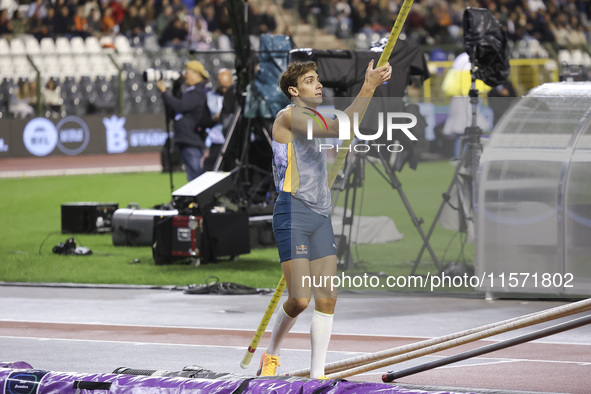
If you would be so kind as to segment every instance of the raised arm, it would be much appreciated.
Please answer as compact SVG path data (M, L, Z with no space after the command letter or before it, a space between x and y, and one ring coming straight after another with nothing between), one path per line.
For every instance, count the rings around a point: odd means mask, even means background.
M339 137L339 123L336 119L320 116L316 111L314 103L319 98L311 97L297 97L294 101L296 104L279 113L277 116L276 122L281 129L289 129L293 132L301 134L307 134L309 129L308 124L311 123L312 127L312 133L314 137ZM364 83L359 93L349 107L344 111L352 123L354 118L353 113L359 114L359 120L361 120L369 104L369 100L373 96L375 89L383 83L390 79L392 73L392 69L389 63L381 67L373 69L374 60L371 60L366 70Z

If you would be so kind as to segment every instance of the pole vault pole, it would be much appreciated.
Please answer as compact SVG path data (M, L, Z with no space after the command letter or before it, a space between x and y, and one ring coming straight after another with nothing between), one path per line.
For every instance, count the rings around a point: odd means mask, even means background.
M286 282L284 276L282 275L280 280L269 304L259 324L259 326L240 364L243 369L247 368L255 352L267 326L282 295L286 286Z
M383 382L391 382L396 379L442 366L454 363L485 354L542 338L586 325L591 324L591 314L583 317L542 329L507 340L485 346L421 365L413 367L400 371L387 373L382 376Z
M540 315L546 311L541 311L513 318L458 332L405 345L373 353L341 360L325 365L325 374L339 372L376 361L428 347L476 333L497 327L501 325L515 322L522 319ZM286 373L287 376L309 376L310 369L301 369Z
M376 68L383 66L388 62L394 47L397 41L402 28L408 15L414 0L405 0L402 5L386 44L378 61ZM345 140L340 147L334 163L328 176L329 188L331 188L346 157L353 138L352 137L348 140Z
M285 278L282 274L280 281L260 323L240 365L243 369L247 368L258 346L258 344L273 314L277 304L286 286ZM404 0L400 10L383 51L377 63L376 68L383 66L388 62L392 52L412 5L415 0ZM352 140L352 135L349 140L344 140L341 149L338 153L334 163L328 176L328 181L329 189L331 189L345 158Z
M470 335L431 346L418 350L366 364L336 373L327 376L331 379L343 378L387 366L406 361L469 343L492 336L556 319L584 312L591 310L591 298L577 302L550 309L532 316L523 318L510 323L504 324L491 329L481 331Z

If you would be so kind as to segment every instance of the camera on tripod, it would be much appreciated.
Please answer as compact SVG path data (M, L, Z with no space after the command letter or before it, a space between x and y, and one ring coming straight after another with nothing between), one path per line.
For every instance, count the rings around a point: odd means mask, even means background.
M147 68L143 73L143 79L145 83L152 82L157 82L161 80L168 81L174 81L179 79L183 75L179 71L173 70L160 70L152 68Z

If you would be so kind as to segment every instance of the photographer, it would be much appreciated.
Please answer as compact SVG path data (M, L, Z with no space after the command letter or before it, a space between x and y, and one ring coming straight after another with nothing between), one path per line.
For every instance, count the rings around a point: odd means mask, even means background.
M209 74L200 62L193 60L186 64L183 74L187 87L179 99L168 92L164 80L157 81L156 87L161 91L164 102L174 113L174 121L173 126L175 143L179 148L187 176L189 182L202 174L201 160L205 147L205 130L211 122L211 116L207 107L206 92L206 84Z
M207 93L207 101L210 112L212 115L212 121L216 123L208 130L208 137L207 141L208 148L206 151L203 165L204 171L212 171L225 141L224 128L222 116L222 108L226 105L224 96L233 83L232 75L229 69L223 68L218 71L217 76L218 85L216 89Z

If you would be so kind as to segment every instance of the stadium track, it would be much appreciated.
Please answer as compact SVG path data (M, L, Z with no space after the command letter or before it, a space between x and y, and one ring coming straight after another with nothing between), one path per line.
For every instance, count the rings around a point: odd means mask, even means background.
M181 292L141 287L122 288L105 286L85 287L62 285L32 286L28 284L0 283L0 335L1 361L24 361L39 369L95 373L108 373L119 367L176 371L188 365L197 364L217 372L254 373L260 352L256 353L248 371L240 369L239 363L271 296L235 296L185 295ZM429 293L405 294L386 293L377 299L364 295L345 295L339 299L334 335L329 349L328 362L339 360L403 345L423 339L444 335L562 305L564 301L514 300L485 301L482 296L472 297L448 295L435 297ZM586 394L591 392L591 327L587 326L541 340L492 353L459 363L399 379L396 384L428 386L434 389L463 390L504 393L512 391ZM4 159L0 160L0 178L147 171L161 171L159 152L109 155L62 156ZM296 370L309 364L309 341L307 332L310 314L307 310L285 342L281 371ZM491 343L480 341L395 366L347 378L351 380L379 382L385 370L403 369ZM568 318L493 337L494 340L502 340L567 320ZM259 347L264 348L269 338L268 332Z
M0 345L3 361L24 361L39 369L107 374L118 367L178 371L188 365L199 365L217 372L253 374L258 362L259 350L248 370L242 370L238 364L271 295L226 296L212 295L188 295L168 289L97 287L15 285L4 283L0 290L3 303L0 321ZM339 301L335 332L329 350L329 362L395 347L564 304L560 301L485 300L476 298L390 294L379 298L346 293ZM591 327L584 327L538 341L499 351L459 363L399 379L396 384L488 393L519 391L553 393L588 393L591 386ZM282 355L280 371L285 372L307 366L309 362L309 339L307 331L311 313L307 310L287 338ZM390 367L351 377L347 380L379 382L385 370L406 368L491 343L491 341L480 341ZM546 324L519 330L519 334L551 325ZM493 338L499 340L512 338L517 333L507 333ZM269 342L269 332L262 339L261 349Z

